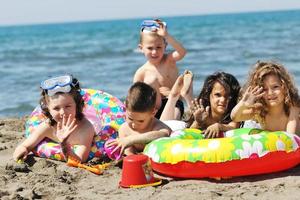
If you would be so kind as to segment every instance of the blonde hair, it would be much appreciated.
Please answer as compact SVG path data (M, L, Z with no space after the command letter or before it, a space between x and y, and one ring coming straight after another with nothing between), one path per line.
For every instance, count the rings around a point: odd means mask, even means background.
M144 35L146 34L152 37L157 39L161 39L163 40L165 45L167 45L167 43L164 37L161 36L156 33L157 32L151 31L146 31L148 32L142 30L140 32L140 39L139 43L142 44L143 42Z
M269 75L275 75L280 81L282 86L285 91L284 108L286 115L289 115L291 105L292 106L300 106L300 100L298 92L298 90L295 85L292 77L288 72L283 65L280 64L273 61L268 61L264 62L260 61L256 61L258 62L254 65L252 72L250 73L249 78L245 85L243 89L244 92L249 86L253 88L257 86L263 87L263 82L266 76ZM266 114L267 116L268 110L265 101L261 99L257 101L263 105L263 106L261 110L255 114L255 120L256 120L264 125L265 118Z

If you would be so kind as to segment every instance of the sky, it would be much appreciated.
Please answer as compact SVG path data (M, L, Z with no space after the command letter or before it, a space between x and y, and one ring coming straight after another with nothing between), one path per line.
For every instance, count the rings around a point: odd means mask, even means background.
M0 26L13 25L35 24L86 21L117 19L124 19L150 17L178 16L189 15L199 15L221 13L250 12L255 11L285 10L296 9L300 9L300 0L0 0Z

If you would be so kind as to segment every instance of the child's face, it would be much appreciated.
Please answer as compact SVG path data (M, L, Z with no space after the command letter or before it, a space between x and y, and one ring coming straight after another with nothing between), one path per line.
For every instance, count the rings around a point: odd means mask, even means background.
M284 92L284 88L281 83L280 79L275 75L266 75L263 81L263 86L265 94L264 94L263 98L267 105L268 106L272 107L273 106L277 106L284 103L285 94Z
M152 35L148 33L143 33L143 38L141 44L139 44L139 47L149 62L155 64L159 64L164 54L165 50L165 43L162 37Z
M210 101L212 116L223 116L226 112L228 104L228 96L225 89L219 82L215 82L211 93L210 94Z
M126 110L126 121L131 129L138 132L142 132L148 128L151 124L152 120L154 117L155 116L155 112L154 111L142 112L135 112L128 110Z
M57 94L53 96L49 96L48 99L47 103L49 112L55 121L58 122L62 120L63 115L65 115L67 118L70 114L72 115L72 119L75 118L76 114L76 104L73 98L70 94L66 93L62 93L64 94Z

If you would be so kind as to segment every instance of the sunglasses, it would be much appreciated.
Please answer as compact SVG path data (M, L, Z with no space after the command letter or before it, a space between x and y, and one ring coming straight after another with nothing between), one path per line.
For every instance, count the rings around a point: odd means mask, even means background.
M73 77L70 75L63 75L65 76L60 76L51 78L43 81L41 83L41 88L46 91L49 96L52 96L59 92L66 93L70 92L71 90L71 86L75 86L77 83L74 84L73 81Z

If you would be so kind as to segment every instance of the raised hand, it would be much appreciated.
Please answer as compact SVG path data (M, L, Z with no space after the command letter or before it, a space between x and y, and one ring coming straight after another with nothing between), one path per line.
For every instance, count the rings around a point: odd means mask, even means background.
M157 33L159 35L163 37L169 36L168 35L167 28L164 24L160 19L155 19L155 20L159 25L160 26L159 29L155 29L155 30Z
M192 106L191 110L195 120L196 120L199 125L201 125L205 124L206 121L209 116L209 112L210 108L208 105L205 109L202 102L202 99L199 99L199 101L196 99L195 98L192 102Z
M76 123L76 118L75 118L71 115L68 116L68 117L65 115L63 115L62 120L58 122L57 123L57 130L56 135L60 143L64 141L74 132L78 125Z
M256 101L262 97L265 93L263 90L263 87L257 86L253 88L249 87L248 87L243 96L241 101L243 101L245 106L250 107L257 107L261 105L256 105Z

